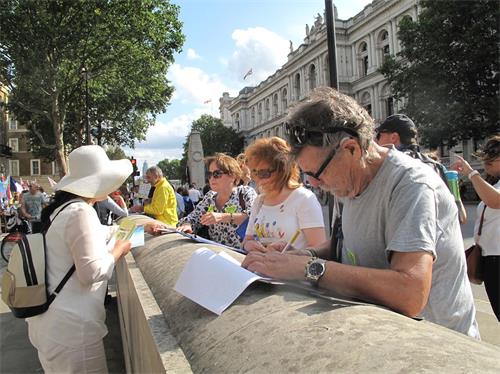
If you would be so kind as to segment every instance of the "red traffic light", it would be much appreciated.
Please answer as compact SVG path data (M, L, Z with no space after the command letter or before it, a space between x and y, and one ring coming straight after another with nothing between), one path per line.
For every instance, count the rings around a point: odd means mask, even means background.
M135 158L132 157L131 156L130 161L134 167L135 165L136 167L137 161Z

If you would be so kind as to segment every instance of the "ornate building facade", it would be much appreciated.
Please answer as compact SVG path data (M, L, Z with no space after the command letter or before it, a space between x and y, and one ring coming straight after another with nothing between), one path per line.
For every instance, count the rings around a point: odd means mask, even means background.
M388 82L378 70L381 66L385 56L397 54L402 49L397 34L401 20L406 17L416 20L420 12L419 0L374 0L355 16L347 20L339 20L335 11L335 18L338 78L340 91L353 97L368 110L377 123L399 110L399 103L393 100ZM291 44L287 62L272 75L254 87L244 87L236 97L230 97L226 91L220 99L220 115L225 125L241 133L245 140L245 145L251 144L257 138L272 136L284 137L284 122L290 106L307 98L313 88L329 85L328 53L325 17L318 14L312 27L305 25L305 37L302 44L294 50ZM469 141L454 147L451 152L462 153L465 158L471 160L470 154L478 147L476 143ZM439 152L445 164L451 151L444 145Z
M58 171L55 162L48 162L42 159L35 157L30 150L30 145L27 135L28 129L15 118L12 114L7 111L5 106L8 102L8 90L4 87L0 85L0 174L9 175L17 179L21 178L25 180L35 180L45 188L49 187L47 176L53 178L58 178Z
M399 22L405 17L417 19L419 12L418 0L375 0L355 16L347 20L340 20L335 16L338 78L340 91L351 96L364 106L377 122L382 120L397 110L397 103L392 99L389 85L383 75L378 72L386 55L395 55L401 48L397 35ZM257 138L276 135L284 136L284 121L290 106L307 98L312 90L319 86L327 86L329 81L327 35L324 17L318 14L312 27L306 25L304 42L294 50L291 44L287 62L272 75L255 87L244 87L234 99L225 92L220 100L220 115L224 123L242 134L247 145Z

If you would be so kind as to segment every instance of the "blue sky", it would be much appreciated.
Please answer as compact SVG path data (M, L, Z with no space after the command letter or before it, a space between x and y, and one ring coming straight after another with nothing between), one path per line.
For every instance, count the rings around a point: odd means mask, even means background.
M170 67L167 77L176 89L166 113L157 116L156 125L148 130L146 141L137 144L134 150L126 149L126 154L135 156L141 167L145 160L151 166L164 159L181 158L183 142L190 130L191 123L205 113L219 117L219 100L223 92L229 92L231 96L236 96L238 91L246 85L256 85L273 73L286 62L290 39L295 49L301 44L305 35L305 24L311 26L314 22L317 13L324 14L324 0L170 0L181 7L180 16L183 26L183 32L186 37L182 52L175 57L175 63ZM371 1L367 0L334 0L340 19L348 19L361 11ZM243 80L244 74L251 68L254 73Z

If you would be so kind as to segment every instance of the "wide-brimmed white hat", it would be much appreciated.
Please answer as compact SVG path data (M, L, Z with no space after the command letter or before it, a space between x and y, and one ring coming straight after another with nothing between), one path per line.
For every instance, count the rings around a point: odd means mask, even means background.
M107 195L120 187L123 183L131 174L133 170L130 160L126 159L118 160L110 160L103 149L99 146L95 145L89 145L80 147L72 151L69 155L68 173L59 181L55 187L56 191L60 190L69 192L82 197L92 198L103 197Z

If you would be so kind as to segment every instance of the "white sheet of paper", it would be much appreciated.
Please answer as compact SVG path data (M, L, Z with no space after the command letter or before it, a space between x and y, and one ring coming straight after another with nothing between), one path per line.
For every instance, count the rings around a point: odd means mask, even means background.
M257 280L261 279L261 277L241 267L237 260L222 252L218 254L207 248L203 247L194 252L186 264L177 281L174 290L209 310L219 315L252 283Z

